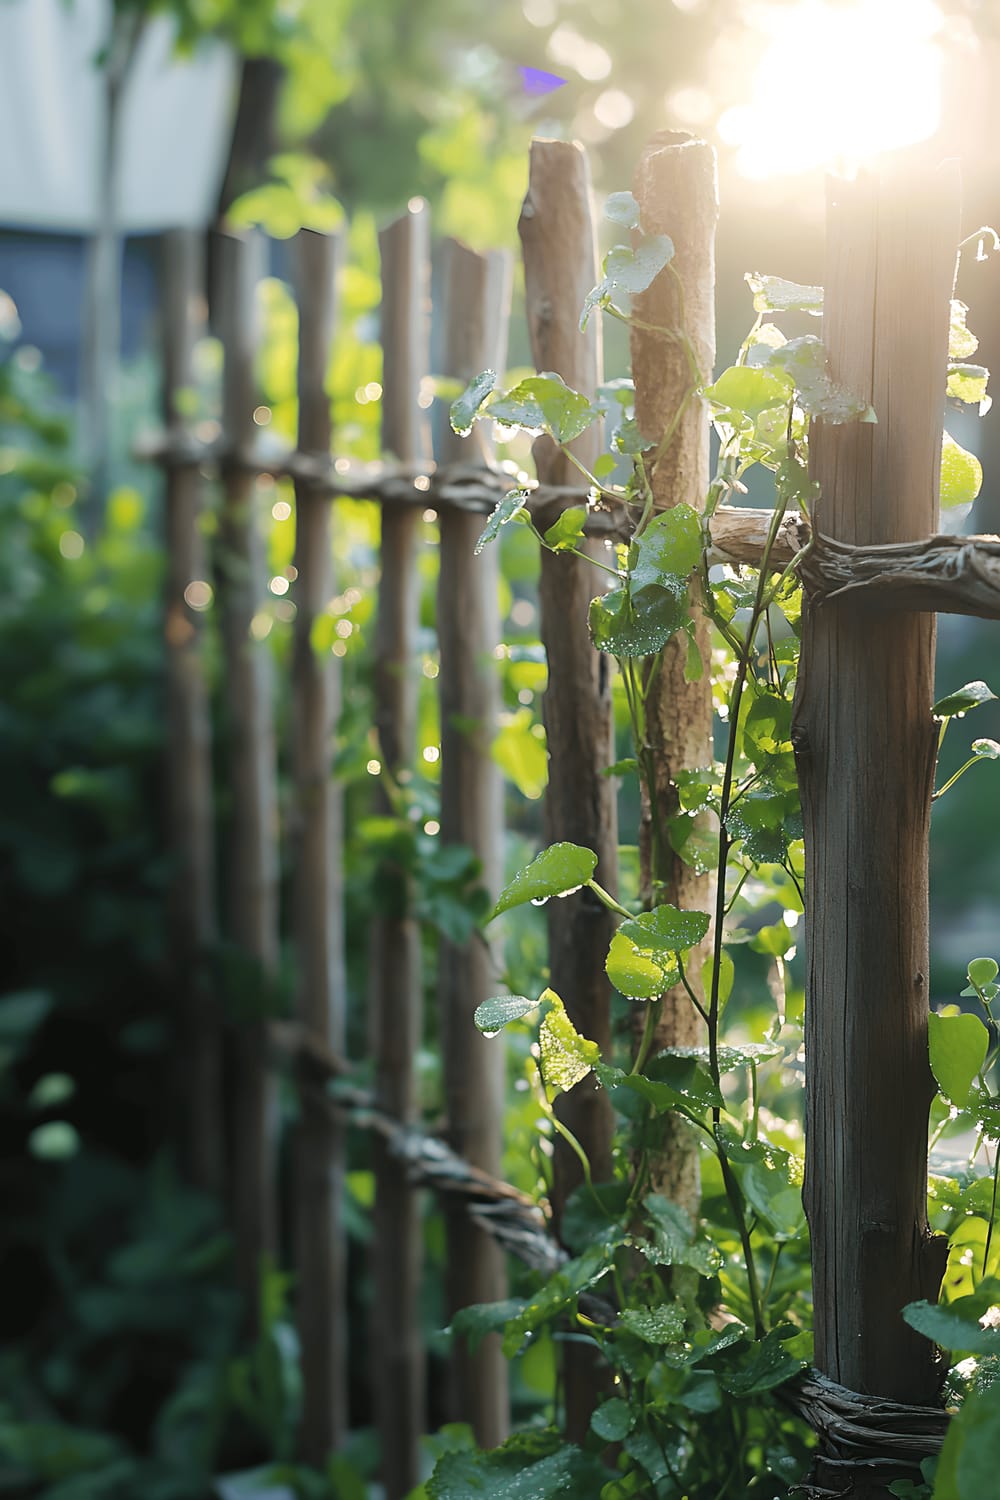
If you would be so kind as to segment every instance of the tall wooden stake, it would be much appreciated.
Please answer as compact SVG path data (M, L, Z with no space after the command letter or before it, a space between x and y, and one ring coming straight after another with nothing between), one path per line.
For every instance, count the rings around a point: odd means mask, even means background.
M240 462L239 450L253 443L256 400L254 365L256 337L255 292L262 266L262 240L225 234L217 240L221 335L224 349L224 432L233 452L224 465L224 499L219 532L219 566L222 607L227 769L231 793L226 842L227 934L254 966L246 995L230 998L236 1009L232 1052L232 1178L238 1281L250 1311L256 1308L261 1259L275 1250L275 1195L273 1146L276 1130L276 1096L267 1057L265 999L276 968L278 949L275 765L270 659L266 645L254 639L254 620L265 598L265 559L255 510L256 474Z
M928 1065L928 830L937 734L932 720L934 621L930 615L866 615L852 599L806 610L794 727L805 826L807 987L806 1024L807 1109L805 1202L812 1238L817 1367L851 1389L924 1404L936 1399L942 1374L931 1345L904 1324L899 1310L912 1299L936 1298L944 1264L945 1242L930 1235L926 1215L926 1126L932 1086ZM876 409L878 424L814 425L811 468L822 489L813 524L841 542L882 544L924 537L936 531L949 306L959 233L957 172L951 167L913 179L868 176L831 183L824 333L833 377ZM843 1491L855 1496L885 1493L863 1485ZM823 1480L837 1488L834 1470Z
M713 877L688 865L672 847L668 822L680 809L675 778L678 772L711 765L713 710L710 671L709 620L695 607L693 637L701 673L691 673L688 634L673 636L647 674L646 729L652 785L644 785L640 840L641 881L644 895L655 903L668 902L683 910L711 910ZM646 233L670 235L676 249L672 263L636 301L635 314L644 324L685 331L692 344L700 378L709 381L715 357L714 239L718 210L715 153L710 145L678 132L662 132L649 142L635 174L634 190ZM630 333L637 425L651 448L646 464L657 510L683 503L701 511L710 481L709 428L704 402L690 393L696 379L681 344L635 326ZM694 1214L700 1200L699 1149L692 1128L673 1113L663 1117L663 1136L650 1170L659 1191ZM682 985L665 994L656 1033L656 1047L699 1044L704 1041L702 1022ZM689 983L699 992L701 962L711 943L708 937L687 959ZM657 448L674 421L677 428L663 453Z
M386 1500L400 1500L419 1480L419 1438L424 1429L424 1362L418 1306L421 1254L420 1199L407 1182L405 1168L378 1140L372 1144L376 1183L374 1219L374 1391ZM418 403L420 380L429 370L429 211L422 203L382 231L383 448L401 460L429 459L428 419ZM370 1011L377 1105L404 1123L413 1119L416 1111L414 1060L421 1042L422 1020L419 931L410 911L409 882L405 871L387 862L379 872L380 907L372 923ZM375 646L375 719L382 761L387 773L404 783L415 755L416 652L419 594L417 551L420 512L413 506L382 505L381 571ZM379 798L382 812L392 810L384 794Z
M592 648L587 627L589 601L602 589L602 574L576 558L542 552L540 588L541 632L549 666L544 708L550 772L545 802L545 840L574 842L598 853L597 878L608 890L617 888L617 814L613 781L601 772L615 760L609 659ZM578 328L585 296L598 278L589 168L585 152L576 144L536 139L531 142L529 188L518 222L524 257L527 312L532 353L537 368L558 373L572 388L593 396L601 379L599 320L593 317L586 333ZM610 987L603 968L614 927L612 916L587 890L547 905L551 985L563 999L575 1027L608 1053L610 1046ZM557 1102L558 1113L588 1154L594 1183L611 1180L612 1113L606 1093L585 1080ZM585 1345L565 1345L567 1431L572 1439L583 1440L594 1405L607 1394L605 1371ZM553 1210L557 1225L568 1195L583 1180L578 1160L561 1139L556 1139L554 1163ZM535 444L536 469L542 484L575 483L577 472L547 438ZM582 461L593 464L600 450L600 436L592 428L573 445ZM597 556L600 543L587 543Z
M333 589L331 525L333 502L301 480L296 484L295 603L292 690L295 859L293 898L298 969L297 1012L303 1027L340 1056L345 1048L345 1004L342 799L332 777L333 742L340 701L339 659L313 644L313 625L327 612ZM318 1468L342 1439L347 1423L346 1248L341 1215L344 1171L344 1138L322 1099L305 1087L300 1094L300 1120L293 1139L294 1229L298 1325L302 1356L303 1389L302 1458ZM339 238L302 230L296 240L299 319L299 452L329 458L331 433L330 400L325 386L336 314L336 280L343 249Z
M201 623L208 598L207 563L201 527L202 483L196 461L168 465L165 472L166 578L164 596L164 637L167 686L167 745L166 768L170 865L169 916L172 979L176 1019L173 1096L183 1163L192 1183L217 1195L223 1191L225 1166L221 1015L207 972L208 957L217 937L210 706L203 659ZM193 231L175 231L163 237L163 301L164 413L168 431L183 428L178 395L192 384L192 351L204 325L202 237Z
M502 883L503 820L502 779L489 751L497 724L499 693L494 649L500 639L497 548L473 556L483 518L448 506L440 514L440 563L437 622L440 652L441 782L441 843L470 846L481 864L481 882L494 900ZM449 1142L467 1161L500 1177L504 1088L504 1051L498 1040L488 1041L477 1032L472 1019L476 1006L495 992L494 968L487 942L477 933L463 945L442 939L439 955L439 990ZM501 255L480 256L452 239L444 245L442 273L446 294L444 373L466 383L486 366L501 371L505 360L510 277L508 259ZM508 1369L497 1335L491 1335L473 1355L463 1340L456 1340L452 1363L452 1417L471 1423L481 1447L502 1443L509 1424ZM502 1300L507 1285L500 1246L472 1223L462 1204L446 1209L448 1316L471 1303ZM474 438L460 438L448 428L437 445L440 462L471 461Z

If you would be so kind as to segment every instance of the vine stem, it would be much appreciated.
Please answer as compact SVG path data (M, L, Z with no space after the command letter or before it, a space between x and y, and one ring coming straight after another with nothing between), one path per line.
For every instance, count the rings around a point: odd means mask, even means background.
M729 732L719 811L720 818L712 979L708 1014L709 1068L716 1089L721 1087L721 1075L718 1061L721 961L726 910L726 879L731 841L726 824L732 801L740 708L747 681L757 628L766 605L768 559L788 503L780 497L772 517L761 563L754 606L746 635L745 645L737 660L737 670L729 705ZM722 1111L716 1104L712 1110L713 1134L724 1186L734 1216L744 1255L756 1338L762 1338L766 1330L763 1302L740 1190L719 1135Z

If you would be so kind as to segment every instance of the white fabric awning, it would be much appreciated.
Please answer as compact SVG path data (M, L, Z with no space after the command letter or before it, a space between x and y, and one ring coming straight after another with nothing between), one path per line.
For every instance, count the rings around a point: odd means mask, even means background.
M94 229L103 102L101 79L93 61L108 38L109 0L0 0L0 226L87 233ZM122 115L121 226L127 233L206 225L211 218L226 163L238 68L231 50L219 43L206 43L190 59L173 57L173 23L164 15L149 21L127 80Z

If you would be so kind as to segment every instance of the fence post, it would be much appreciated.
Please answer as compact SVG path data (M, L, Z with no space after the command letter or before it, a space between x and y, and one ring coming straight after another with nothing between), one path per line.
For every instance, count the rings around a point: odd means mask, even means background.
M422 1243L419 1197L408 1184L404 1164L391 1157L380 1139L372 1144L376 1184L373 1255L374 1340L373 1383L386 1500L400 1500L419 1480L419 1440L424 1427L425 1357L419 1323L419 1296ZM426 413L418 404L420 381L429 371L429 210L419 199L379 236L382 261L383 448L402 461L428 460L429 427ZM377 1105L402 1123L413 1121L417 1109L414 1060L421 1043L422 1013L419 930L410 912L410 883L405 870L386 859L378 873L379 907L371 924L370 1015ZM419 509L412 505L382 505L381 563L374 668L375 721L384 771L404 785L415 754L416 654L419 596L417 561ZM390 814L392 806L380 788L380 811Z
M928 830L937 738L931 713L935 622L930 614L867 614L851 599L806 608L793 730L800 779L806 846L806 1159L804 1201L811 1228L817 1368L846 1387L907 1403L936 1400L942 1373L932 1345L902 1323L900 1309L915 1298L937 1299L946 1246L929 1232L926 1214L927 1115L933 1087L928 1065ZM813 520L822 533L853 544L883 544L925 537L936 531L949 309L959 234L957 168L951 162L937 172L831 181L828 198L828 241L823 334L834 379L875 408L877 424L814 425L810 466L823 491ZM870 1494L849 1479L844 1494Z
M165 466L166 577L164 595L164 637L167 692L167 841L170 859L169 920L172 988L176 1012L172 1099L179 1126L181 1158L193 1184L219 1195L223 1193L225 1168L221 1014L206 968L217 936L210 703L202 652L202 613L210 601L205 548L201 527L202 485L197 459L169 462ZM193 231L172 231L161 238L164 382L163 401L167 434L180 436L184 427L181 393L191 386L193 350L205 324L203 237Z
M710 626L701 608L692 600L693 634L677 633L646 667L646 728L654 785L643 785L640 833L640 872L643 897L654 904L666 901L682 909L710 911L715 881L710 874L687 863L674 849L669 820L681 812L674 778L678 772L713 764ZM650 139L635 173L634 190L645 232L670 235L675 251L672 263L635 302L635 317L657 328L683 328L692 344L702 380L710 380L715 357L714 240L718 211L715 153L711 146L684 133L665 131ZM684 503L701 512L710 483L709 426L703 400L690 394L692 373L683 347L646 328L632 327L630 337L637 426L649 447L645 460L657 510ZM658 1192L696 1214L700 1199L699 1146L692 1128L674 1113L668 1114L650 1172ZM683 986L667 991L655 1035L656 1048L703 1043L703 1025ZM700 993L702 960L711 947L711 934L688 958L688 981ZM689 638L702 666L698 676L690 671ZM677 427L665 452L658 446L674 421ZM638 1006L635 1017L641 1030L643 1018Z
M254 621L265 598L265 559L256 513L256 473L246 458L255 434L256 289L262 267L264 242L257 236L218 235L219 329L224 349L223 428L227 449L223 464L224 498L219 531L218 563L221 594L227 773L231 797L226 830L226 934L239 951L230 973L238 972L242 994L226 996L234 1014L231 1091L232 1183L238 1279L251 1318L255 1315L262 1257L275 1250L275 1192L273 1176L275 1089L269 1068L265 1026L278 954L275 767L271 672L268 649L254 637Z
M328 612L333 586L332 547L332 499L301 478L296 480L294 622L292 677L292 730L295 846L293 896L297 967L297 1016L304 1029L341 1056L345 1040L345 989L342 870L343 858L342 800L331 767L340 696L339 662L329 649L314 641L314 626ZM345 1158L344 1136L323 1099L307 1086L300 1090L300 1118L292 1142L294 1260L297 1280L297 1317L303 1370L302 1458L318 1468L342 1439L347 1426L346 1250L341 1214ZM341 239L302 229L295 240L299 338L298 379L298 451L328 460L331 434L330 398L325 387L336 315L336 282L343 251Z
M540 585L541 634L549 666L544 708L550 776L543 810L546 841L574 841L598 854L597 879L612 892L617 888L617 820L614 782L601 773L615 760L610 661L591 646L587 625L589 600L602 590L600 573L578 559L542 551ZM531 142L529 187L518 224L523 249L529 334L535 367L559 373L571 387L593 397L601 378L600 325L595 316L585 333L578 328L585 296L598 279L589 165L582 147L572 143L536 139ZM607 1052L610 1046L610 987L603 967L615 924L609 912L588 890L547 905L551 985L563 999L575 1027ZM557 1102L557 1112L587 1152L595 1184L611 1180L612 1113L606 1093L585 1080ZM605 1368L585 1345L564 1345L567 1428L571 1440L583 1440L594 1404L608 1392ZM557 1225L568 1195L583 1180L578 1160L561 1139L555 1140L553 1210ZM545 484L575 483L577 473L545 437L533 448L539 478ZM581 460L592 464L599 451L600 435L592 428L573 445ZM585 543L597 553L601 543Z
M503 781L489 751L497 725L499 697L495 648L500 639L497 548L488 548L478 559L473 553L483 517L446 506L439 515L440 540L437 624L440 652L441 787L441 843L470 847L481 864L480 882L495 900L503 880ZM442 938L439 950L439 1003L449 1143L466 1161L500 1177L504 1088L504 1052L497 1040L486 1041L473 1026L473 1012L494 990L492 955L483 934L476 932L463 944ZM453 239L443 245L442 283L446 289L443 373L465 383L485 367L501 370L505 361L510 280L510 258L498 253L483 257ZM508 1370L498 1335L490 1335L473 1355L458 1338L452 1351L452 1419L471 1423L481 1447L497 1446L506 1437L509 1423ZM446 1207L448 1317L471 1303L502 1300L506 1285L504 1256L498 1244L472 1223L462 1204ZM474 438L460 438L447 427L436 444L440 462L471 461Z

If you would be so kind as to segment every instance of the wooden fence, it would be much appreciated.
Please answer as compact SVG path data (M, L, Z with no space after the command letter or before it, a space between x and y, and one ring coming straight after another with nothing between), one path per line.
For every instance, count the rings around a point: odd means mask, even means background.
M317 1464L344 1436L348 1380L342 1192L346 1126L320 1085L344 1066L343 808L330 768L340 697L338 657L315 648L315 626L333 592L331 539L340 495L381 502L381 561L374 654L374 720L384 770L403 781L414 758L419 515L430 505L441 521L437 620L441 724L440 839L475 851L487 889L497 890L503 834L500 775L489 754L499 711L494 649L499 640L495 553L472 556L483 517L509 485L480 438L432 437L420 385L429 370L431 232L426 206L415 204L382 234L383 462L369 466L331 457L330 400L324 385L334 330L341 241L303 230L294 245L300 326L298 442L294 451L263 456L254 443L254 287L262 268L255 236L224 236L218 247L217 323L224 350L224 435L213 446L195 442L182 414L204 294L195 239L180 233L164 239L165 435L153 454L165 467L168 565L164 620L169 693L168 767L179 1100L186 1164L195 1182L230 1194L240 1283L252 1308L262 1256L281 1253L294 1267L305 1393L302 1457ZM412 1176L417 1115L414 1064L423 1029L419 936L407 871L386 859L370 939L369 1021L375 1097L362 1103L376 1129L371 1376L389 1500L415 1485L426 1398L418 1313L421 1236ZM471 1013L497 986L489 947L478 937L466 945L442 941L437 977L449 1153L428 1156L424 1176L454 1189L447 1212L448 1309L503 1296L504 1268L484 1207L492 1192L529 1234L539 1226L531 1207L497 1187L502 1125L502 1047L477 1035ZM615 890L617 836L613 783L602 773L613 758L609 663L589 643L585 605L601 589L598 572L576 557L542 555L541 632L549 663L545 713L550 772L544 834L596 849L600 883ZM530 340L536 364L591 394L602 380L598 319L579 331L580 304L598 277L589 172L580 147L536 140L521 224ZM659 136L644 156L634 185L646 225L674 237L690 333L706 378L713 359L712 242L717 201L711 150L681 137ZM267 584L253 497L261 472L294 480L296 527L291 713L292 801L279 831L270 655L251 630ZM449 241L440 246L442 374L463 382L484 367L503 368L510 264ZM552 980L579 1029L604 1045L609 1037L608 914L584 892L548 906ZM209 689L202 642L204 593L210 572L199 518L208 474L223 490L213 568L220 589L224 911L216 911ZM710 758L710 674L693 684L668 663L650 728L668 796L672 771ZM507 1429L506 1369L495 1337L474 1354L454 1348L448 1411L490 1445ZM698 399L650 475L658 505L700 501L707 479L707 425ZM276 1231L275 1049L295 1056L302 1104L291 1147L292 1245L279 1247ZM669 359L639 333L632 344L638 422L652 445L659 442L681 389ZM277 849L287 836L294 875L286 921L296 957L295 1021L268 1023L278 950ZM611 1175L611 1116L604 1093L575 1090L560 1105L601 1181ZM720 507L712 519L713 556L728 561L759 561L770 513ZM532 509L547 521L583 494L563 456L539 439ZM605 1379L585 1348L568 1344L565 1374L569 1436L580 1438ZM207 962L220 933L248 958L241 1015L223 1017ZM704 908L713 895L671 856L646 849L642 879L680 903ZM818 768L814 744L827 733L801 705L799 740L811 816L830 819L829 766ZM831 589L889 562L817 546L809 560L815 590ZM672 1194L692 1196L696 1163L678 1138L660 1168ZM917 608L972 608L947 568L938 593L925 566ZM580 1168L557 1140L552 1211L556 1223ZM596 509L587 522L592 545L628 532L622 515ZM771 555L783 567L799 548L803 533L786 520ZM880 1181L891 1180L906 1152L890 1130L880 1156ZM671 325L670 293L655 283L648 323ZM680 1013L666 998L665 1039L690 1041ZM909 1400L892 1370L879 1371L871 1388ZM902 1090L923 1076L917 1047L897 1076ZM854 1250L833 1240L822 1253L845 1265ZM996 560L985 547L976 587L990 569ZM886 541L861 530L844 542ZM835 1066L857 1077L859 1060ZM842 1202L829 1225L846 1224Z

